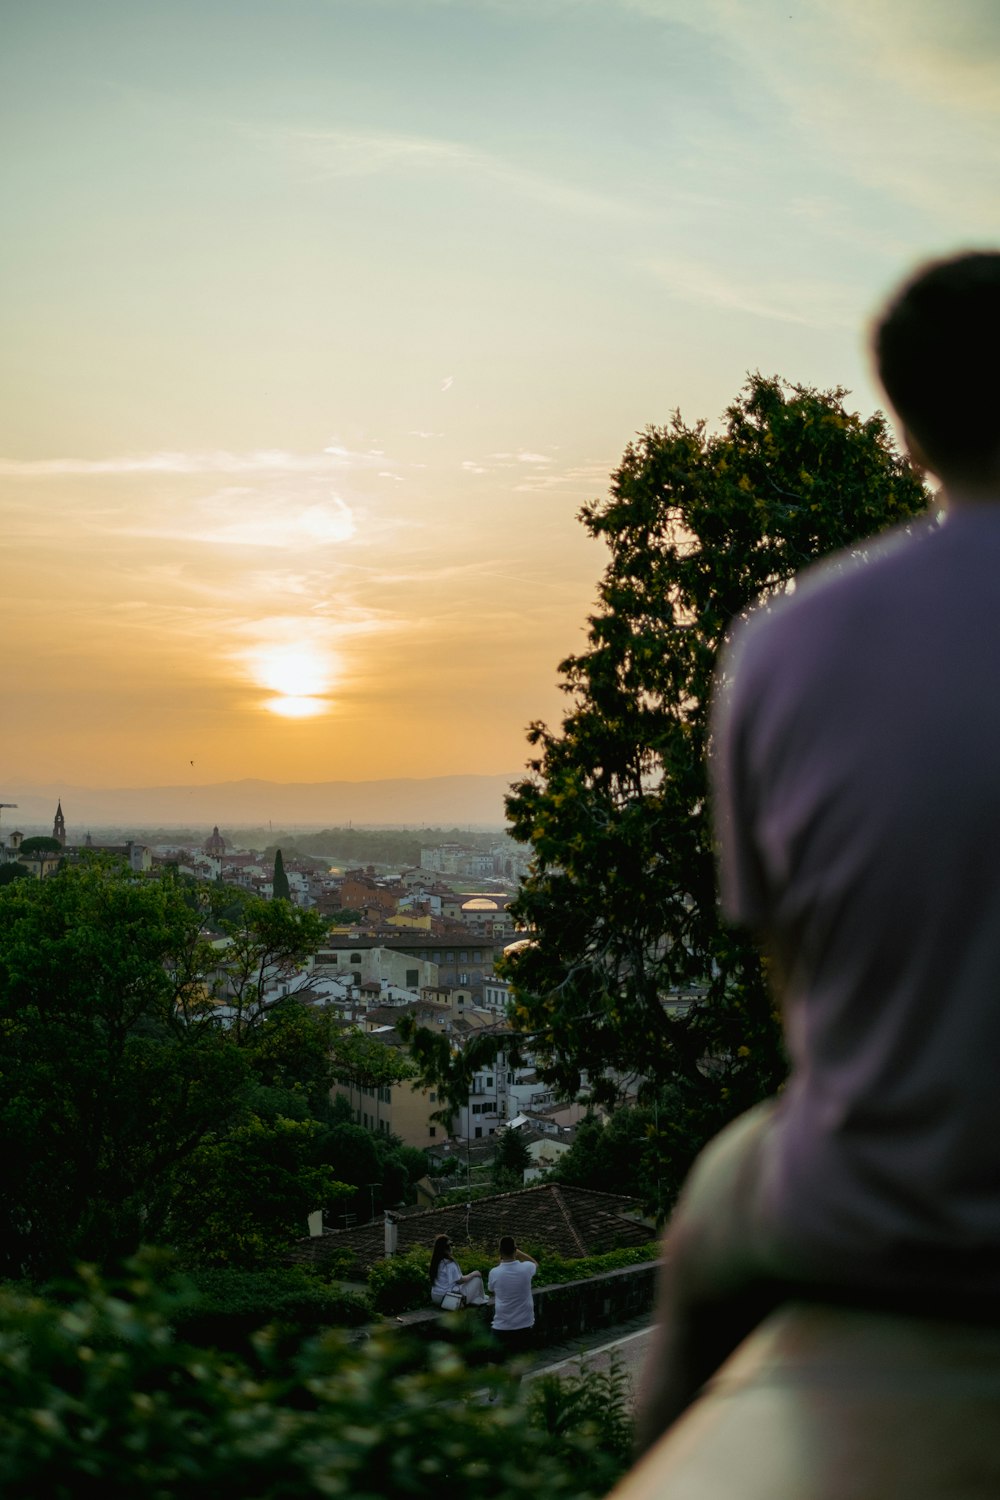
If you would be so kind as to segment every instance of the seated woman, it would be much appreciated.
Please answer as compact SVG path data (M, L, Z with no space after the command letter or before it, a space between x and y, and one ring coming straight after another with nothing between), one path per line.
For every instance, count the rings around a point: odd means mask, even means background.
M431 1300L435 1305L440 1306L445 1295L451 1291L461 1291L467 1304L478 1305L486 1302L481 1274L477 1271L463 1275L459 1266L452 1256L450 1239L445 1235L440 1235L435 1239L430 1266Z

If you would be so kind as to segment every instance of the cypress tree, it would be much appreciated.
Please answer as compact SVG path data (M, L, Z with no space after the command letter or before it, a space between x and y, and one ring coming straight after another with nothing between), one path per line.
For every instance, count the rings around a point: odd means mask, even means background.
M284 869L282 852L280 848L275 853L273 880L273 899L279 899L290 900L290 888L288 878Z

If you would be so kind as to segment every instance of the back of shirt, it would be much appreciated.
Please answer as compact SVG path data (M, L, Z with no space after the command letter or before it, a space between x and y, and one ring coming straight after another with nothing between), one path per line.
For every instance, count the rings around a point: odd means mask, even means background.
M784 985L785 1027L794 1072L781 1098L769 1169L769 1203L775 1222L821 1270L858 1253L894 1266L939 1251L1000 1251L1000 1094L994 1077L1000 1049L1000 503L957 512L928 534L875 546L865 562L836 563L806 579L790 600L751 620L723 668L713 748L723 901L727 914L760 930L774 946Z
M531 1288L531 1282L537 1267L532 1261L502 1261L490 1271L488 1279L488 1290L495 1298L495 1308L492 1327L503 1332L532 1327L534 1323L534 1309Z

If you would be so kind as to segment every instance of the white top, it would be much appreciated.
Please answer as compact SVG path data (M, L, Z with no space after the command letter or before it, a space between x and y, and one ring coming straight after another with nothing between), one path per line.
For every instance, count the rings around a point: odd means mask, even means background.
M806 1263L848 1278L853 1263L900 1270L965 1253L982 1258L987 1279L1000 1286L1000 994L1000 593L1000 502L954 511L939 528L871 545L862 562L838 558L801 580L790 599L755 614L722 665L712 742L724 910L766 936L778 957L791 1077L780 1098L766 1166L767 1213L776 1235L784 1232Z
M532 1261L502 1261L490 1271L488 1279L488 1290L495 1298L495 1307L492 1328L502 1331L512 1331L534 1326L534 1309L531 1291L531 1281L537 1268Z
M443 1297L460 1279L462 1274L459 1265L452 1258L445 1258L439 1264L434 1282L431 1291L432 1302L439 1303Z

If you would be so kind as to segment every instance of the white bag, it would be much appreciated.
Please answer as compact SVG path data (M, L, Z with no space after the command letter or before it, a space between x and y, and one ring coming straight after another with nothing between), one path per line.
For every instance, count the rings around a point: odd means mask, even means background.
M457 1289L453 1289L446 1292L443 1296L440 1305L443 1310L459 1310L465 1306L466 1301L464 1293Z

